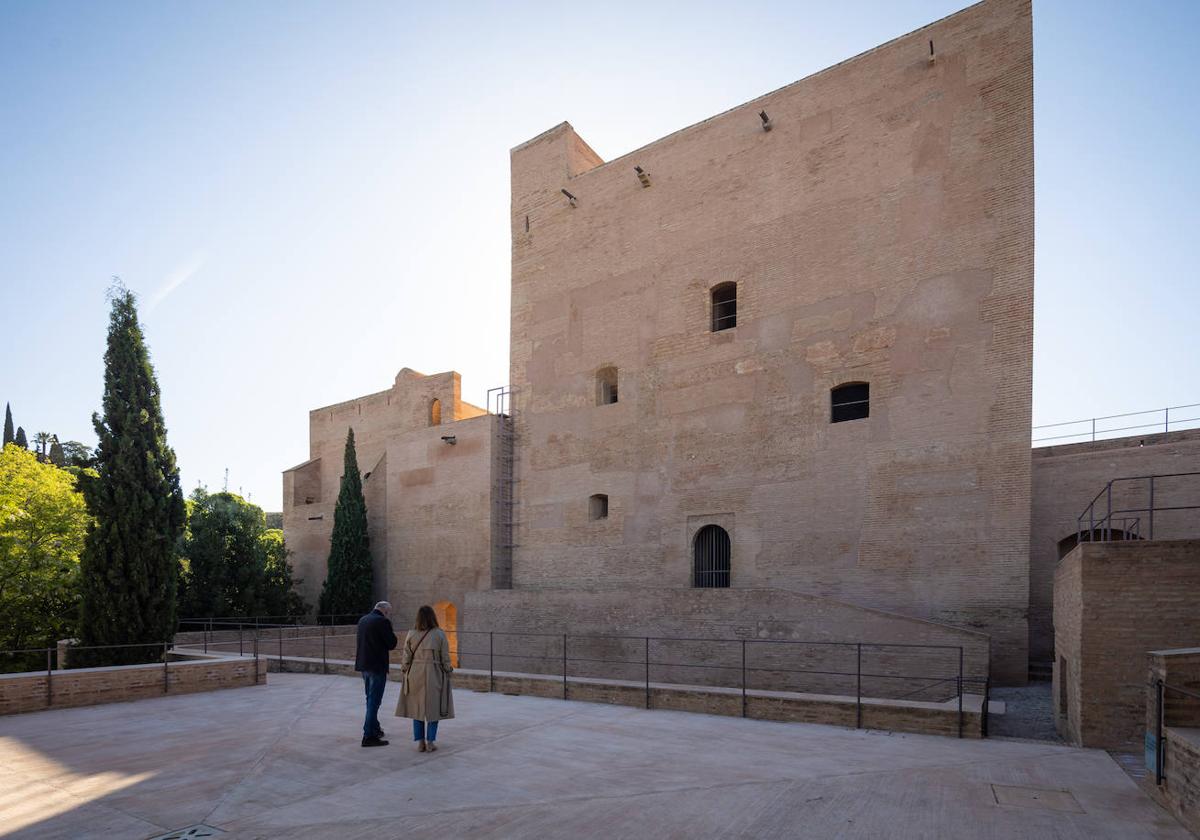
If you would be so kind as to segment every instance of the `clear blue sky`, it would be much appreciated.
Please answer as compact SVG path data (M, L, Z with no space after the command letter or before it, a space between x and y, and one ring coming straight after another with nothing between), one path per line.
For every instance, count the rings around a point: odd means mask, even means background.
M30 434L43 430L92 443L90 415L100 404L107 284L117 274L137 293L185 486L230 484L269 509L280 509L280 471L307 458L307 410L389 387L398 368L463 373L465 398L477 401L508 378L508 149L566 118L608 159L958 10L962 0L848 0L844 2L634 3L180 2L0 2L0 339L0 395ZM1036 423L1200 401L1196 338L1200 253L1200 98L1197 94L1200 2L1045 0L1035 3L1037 270L1034 414Z

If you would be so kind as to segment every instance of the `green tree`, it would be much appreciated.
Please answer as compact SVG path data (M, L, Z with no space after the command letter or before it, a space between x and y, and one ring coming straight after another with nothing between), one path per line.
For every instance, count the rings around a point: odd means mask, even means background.
M14 443L24 449L28 450L28 443L25 431L24 431L23 427L18 427L14 439Z
M81 486L95 523L89 528L81 561L81 642L85 645L130 645L160 642L169 638L175 630L178 565L175 553L184 522L185 509L174 452L167 444L158 385L138 320L135 296L119 284L110 289L111 311L105 358L103 413L92 416L99 442L96 452L97 477L84 480ZM111 663L145 661L157 656L152 646L135 649L113 649L105 659Z
M307 611L302 601L292 590L293 583L281 532L267 529L263 510L234 493L224 492L211 494L199 487L189 497L187 525L181 549L182 568L180 608L188 617L219 617L265 615L298 615Z
M79 558L90 519L74 475L38 461L35 454L11 443L0 452L0 650L50 646L74 632L78 609ZM0 671L45 667L44 656L28 661L0 657Z
M10 404L6 403L5 419L3 429L3 438L0 447L6 446L15 441L14 427Z
M266 590L268 601L265 608L266 615L302 616L309 612L309 606L295 588L302 580L293 578L293 571L287 558L292 554L286 547L283 531L275 528L268 528L263 534L261 541L266 557L265 570L267 583Z
M345 615L365 613L372 606L373 568L369 545L367 512L356 455L353 428L347 436L339 495L335 507L327 575L320 598L319 613L326 615Z
M84 468L92 466L94 462L94 455L91 448L77 441L66 441L61 443L66 466Z

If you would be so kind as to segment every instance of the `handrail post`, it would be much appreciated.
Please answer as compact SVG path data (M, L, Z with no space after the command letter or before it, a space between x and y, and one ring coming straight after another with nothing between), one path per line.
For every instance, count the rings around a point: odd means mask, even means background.
M1091 422L1092 428L1092 433L1091 437L1093 443L1096 438L1096 419L1092 418Z
M563 665L563 698L565 701L568 697L567 674L568 670L567 663L567 634L563 633L562 651Z
M46 707L49 708L52 706L52 649L47 647L46 652L47 678L46 697Z
M981 734L984 738L988 737L989 712L990 700L990 673L988 673L984 681L984 690L981 725Z
M327 664L326 641L327 637L324 626L319 627L321 631L322 647L322 674L328 674Z
M489 692L495 692L494 662L494 631L489 631Z
M742 718L747 717L747 696L746 673L746 641L744 638L741 642L741 677L742 699Z
M862 673L862 643L856 643L856 654L857 658L856 671L856 728L862 728L862 691L861 687Z
M1155 754L1155 784L1161 786L1163 779L1164 752L1163 747L1164 688L1164 682L1160 678L1156 682L1156 731Z
M963 648L959 645L959 656L957 686L958 688L958 737L963 738L963 665L964 660Z
M1107 509L1105 521L1105 527L1101 530L1104 534L1104 541L1107 542L1111 541L1111 528L1112 506L1112 493L1113 481L1110 481L1107 486Z
M650 710L651 704L649 674L650 676L649 643L649 637L645 637L644 642L645 681L645 708Z
M211 630L211 618L208 623L202 626L203 648L205 654L208 654L208 644L209 634Z
M241 623L239 620L239 626L238 630L239 634L239 657L244 656L243 635L243 628Z
M1169 431L1169 412L1170 408L1166 407L1164 410L1164 433Z
M1154 513L1155 509L1154 498L1154 476L1150 476L1149 482L1149 532L1148 539L1153 540L1154 528Z
M279 659L278 657L279 665L279 671L283 672L283 627L281 624L279 627L278 641Z
M168 642L164 642L163 662L164 666L164 694L169 694L169 678L168 655Z

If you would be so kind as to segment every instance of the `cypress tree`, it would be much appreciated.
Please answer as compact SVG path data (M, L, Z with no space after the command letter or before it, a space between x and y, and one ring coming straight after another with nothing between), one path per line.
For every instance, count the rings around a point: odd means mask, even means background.
M319 612L326 615L342 615L363 614L372 607L373 568L369 545L366 505L357 461L353 429L347 435L344 458L344 470L341 480L339 494L335 508L327 575L319 601Z
M65 467L66 459L64 450L56 436L52 436L48 458L49 462L55 466L60 467Z
M18 427L14 439L14 443L24 449L28 450L28 443L25 431L24 431L23 427Z
M0 449L9 444L15 441L14 426L11 411L10 404L6 402L6 408L3 432L3 441L0 445Z
M82 645L127 645L167 641L175 630L177 578L176 543L182 532L185 510L174 451L167 445L158 385L138 320L134 294L118 284L109 293L112 305L105 358L103 413L92 416L99 442L95 454L97 477L86 477L80 485L94 522L89 528L81 561L81 612L80 637ZM103 661L111 663L146 661L159 657L162 651L149 647L103 651Z

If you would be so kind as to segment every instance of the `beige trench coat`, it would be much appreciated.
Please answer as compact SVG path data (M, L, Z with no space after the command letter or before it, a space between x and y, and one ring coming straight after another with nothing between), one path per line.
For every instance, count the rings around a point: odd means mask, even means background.
M434 628L426 635L424 631L410 630L405 637L401 669L404 675L402 690L397 704L396 715L417 720L436 721L454 717L453 699L449 677L452 671L448 641L445 633L439 628Z

